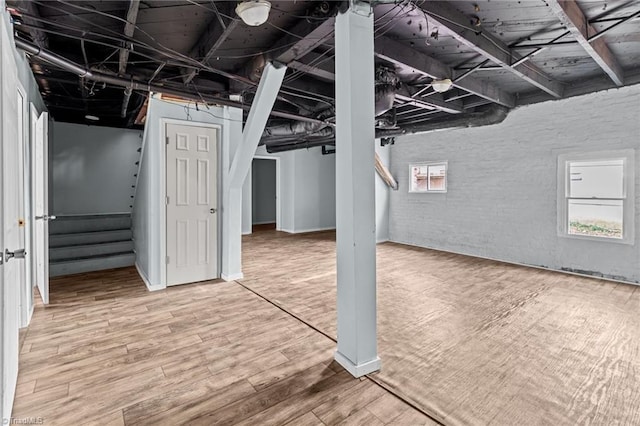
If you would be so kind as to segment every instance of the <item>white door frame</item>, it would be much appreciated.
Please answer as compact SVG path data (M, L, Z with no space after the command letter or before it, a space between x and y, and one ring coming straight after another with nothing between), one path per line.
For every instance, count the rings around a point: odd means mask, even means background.
M49 114L46 110L37 115L31 117L36 119L32 151L32 189L33 193L32 200L33 251L34 273L34 281L39 288L39 292L42 300L45 305L49 303L49 277L48 242L49 238L48 233L48 221L50 193L49 188L49 169L48 165L49 157ZM36 148L38 135L42 138L42 162L41 167L36 167L37 157L38 157ZM40 217L41 223L36 220L38 213L38 195L42 196L43 209ZM38 188L40 183L37 174L42 173L42 185L41 192ZM42 242L38 241L39 229L42 225ZM42 129L38 132L38 124L42 119ZM43 266L40 271L39 263Z
M31 278L32 292L37 285L36 274L36 260L34 233L35 235L35 179L33 174L34 172L34 149L36 142L37 120L40 114L34 104L30 102L29 105L29 137L28 144L30 153L28 158L29 162L29 193L30 195L29 200L30 204L28 221L29 225L30 236L29 247L31 251L27 257L31 269L30 274ZM34 299L34 307L35 305L35 297Z
M22 108L20 112L22 120L22 126L18 128L19 138L18 144L19 154L19 178L21 194L20 218L23 222L21 229L22 247L26 250L27 256L21 263L21 269L20 273L21 283L21 288L20 295L21 299L20 324L21 328L28 326L34 309L33 290L31 280L31 261L32 257L30 239L30 231L31 223L28 217L30 216L30 188L29 184L30 180L28 176L30 172L29 161L28 139L29 133L28 119L29 115L27 105L29 104L26 92L21 84L18 81L17 90L19 95L22 99Z
M174 124L184 126L212 128L218 130L218 137L216 142L217 156L216 172L217 184L217 211L221 213L217 215L217 266L218 276L221 272L222 262L222 209L220 208L222 196L222 137L223 127L218 124L166 118L160 118L159 122L160 128L160 141L163 147L160 151L160 164L162 168L160 183L161 204L158 208L161 227L160 246L160 263L162 266L160 269L160 277L163 289L167 287L167 267L166 263L167 253L167 233L166 228L167 224L166 203L167 192L166 167L166 141L168 136L166 130L167 124Z
M281 232L281 194L280 163L281 157L264 156L260 155L255 155L252 159L267 160L274 160L276 167L276 230ZM251 183L252 198L253 196L253 184ZM253 226L253 220L251 225Z

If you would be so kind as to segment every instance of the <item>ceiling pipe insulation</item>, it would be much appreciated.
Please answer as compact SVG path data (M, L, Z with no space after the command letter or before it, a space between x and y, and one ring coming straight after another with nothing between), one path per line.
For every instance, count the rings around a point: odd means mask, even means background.
M260 145L266 145L289 142L293 140L299 141L301 137L310 137L314 138L321 137L332 137L335 133L333 128L323 124L295 121L294 122L268 127L264 130L260 143Z
M401 128L393 129L378 129L376 132L376 138L380 138L427 132L448 129L476 127L486 126L500 123L506 119L510 109L497 104L493 104L482 111L460 114L445 118L436 120L432 120L421 123L405 125Z
M248 105L226 99L211 96L204 94L201 95L151 84L136 80L117 77L89 70L61 56L43 49L33 44L16 37L15 42L17 48L22 50L29 54L40 58L50 63L86 79L127 88L131 90L136 90L148 92L155 92L180 97L198 102L207 102L224 106L236 107L246 110L250 110L250 105ZM335 124L296 114L278 111L272 111L271 115L275 117L319 124L326 126L332 126Z
M500 123L508 116L509 109L499 105L495 104L479 112L475 112L457 115L447 118L425 122L420 124L406 125L402 128L394 129L376 129L376 139L449 129L464 128L486 126ZM279 143L275 141L266 144L267 152L272 153L281 152L327 145L335 145L335 137L320 137L316 139L311 138L306 140L301 141L289 140ZM326 130L334 131L332 128Z

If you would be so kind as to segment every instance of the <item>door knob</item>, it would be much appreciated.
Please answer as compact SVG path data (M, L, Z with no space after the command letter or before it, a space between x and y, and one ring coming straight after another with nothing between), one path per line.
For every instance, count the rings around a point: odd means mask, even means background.
M25 249L16 250L12 252L7 249L5 251L5 262L7 262L11 259L13 258L18 259L23 259L25 258L27 253L26 253Z
M50 215L45 215L41 216L36 216L35 219L38 220L43 220L47 221L51 220L55 220L57 217L54 215L48 216Z
M215 214L217 211L217 209L213 208L211 208L210 211L211 214Z

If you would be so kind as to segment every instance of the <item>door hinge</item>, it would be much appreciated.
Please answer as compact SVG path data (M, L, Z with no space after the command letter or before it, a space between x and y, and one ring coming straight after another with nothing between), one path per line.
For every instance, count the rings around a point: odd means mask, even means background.
M166 144L168 145L170 142L170 137L168 136L166 136Z
M0 251L0 265L3 265L4 261L4 253Z
M169 264L170 262L170 257L168 256L166 256L166 264Z
M170 200L169 196L166 196L166 205L169 205L170 204Z

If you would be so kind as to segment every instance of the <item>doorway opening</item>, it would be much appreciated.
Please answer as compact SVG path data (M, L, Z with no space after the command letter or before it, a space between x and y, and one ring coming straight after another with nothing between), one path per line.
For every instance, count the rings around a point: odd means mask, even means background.
M271 157L254 157L252 164L251 175L251 190L252 194L251 201L252 232L257 232L267 230L280 230L280 207L279 202L280 198L279 189L279 159Z

